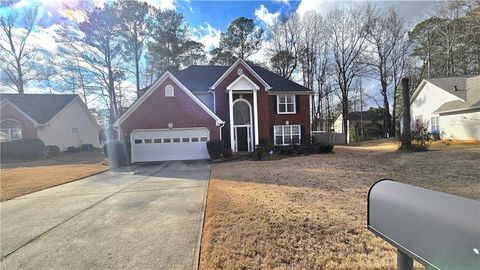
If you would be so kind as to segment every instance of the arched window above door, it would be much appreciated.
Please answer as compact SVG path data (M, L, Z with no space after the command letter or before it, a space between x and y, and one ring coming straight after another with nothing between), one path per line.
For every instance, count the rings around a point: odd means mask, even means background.
M251 121L250 116L251 116L250 107L248 103L245 101L241 100L234 103L233 107L234 125L250 125Z

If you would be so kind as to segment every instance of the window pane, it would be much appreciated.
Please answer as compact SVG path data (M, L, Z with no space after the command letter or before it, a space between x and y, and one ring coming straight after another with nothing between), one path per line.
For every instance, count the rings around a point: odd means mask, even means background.
M299 135L292 135L292 142L293 144L297 144L301 142L300 141Z
M283 144L282 139L284 137L280 136L275 136L275 144L279 145L277 144Z
M299 133L299 126L292 126L292 134L294 134L298 135Z
M293 101L293 96L289 95L288 97L287 95L286 101L287 99L287 103L292 103Z
M294 104L287 104L287 111L285 112L294 112Z
M190 140L193 142L198 142L199 140L199 139L195 137Z
M182 138L182 142L189 142L189 138Z
M20 128L20 124L16 121L12 120L5 120L1 122L1 128L4 129L9 129Z
M180 142L180 138L173 138L173 142L176 143Z
M201 137L201 141L204 142L206 142L207 141L207 137Z
M279 95L278 97L277 95L278 101L278 103L285 103L285 96L283 95Z
M282 126L276 126L275 129L275 135L282 135Z
M284 104L279 104L278 110L280 111L278 112L286 112L286 105Z
M292 142L290 135L286 136L284 136L284 144L291 144Z
M147 144L148 143L152 143L152 139L145 139L145 143Z
M161 139L154 139L154 143L161 143Z
M141 144L142 142L142 140L140 139L135 139L134 143L137 144Z
M171 139L170 138L166 138L162 141L165 143L170 143L171 141Z
M291 126L284 126L284 135L290 135L291 133Z
M234 123L236 125L246 125L250 124L250 109L249 105L245 102L241 101L235 103L233 107Z

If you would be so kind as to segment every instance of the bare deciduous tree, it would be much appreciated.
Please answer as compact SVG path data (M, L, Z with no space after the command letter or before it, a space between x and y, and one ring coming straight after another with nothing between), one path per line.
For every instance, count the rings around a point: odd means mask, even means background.
M10 87L19 93L24 94L25 86L29 81L35 80L37 75L33 65L38 58L36 54L36 48L27 43L35 25L38 13L38 7L34 6L19 10L13 9L8 9L0 15L0 25L1 29L0 42L0 47L2 51L0 54L0 59L2 62L1 69L6 75Z
M365 49L366 41L367 6L363 6L345 7L338 7L332 10L327 16L327 24L326 28L329 36L329 48L332 59L331 65L336 82L338 84L341 96L341 100L343 123L343 132L347 133L348 126L347 123L347 117L349 110L349 94L352 83L355 77L359 75L363 70L363 66L360 60Z

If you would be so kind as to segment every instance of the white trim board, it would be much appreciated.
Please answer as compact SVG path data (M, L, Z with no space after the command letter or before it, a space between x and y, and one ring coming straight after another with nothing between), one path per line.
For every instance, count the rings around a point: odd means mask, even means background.
M226 91L231 91L254 90L258 90L260 89L258 85L256 84L249 78L244 74L241 75L229 85L227 86ZM236 84L240 82L241 80L245 80L250 84L253 89L236 89L234 88Z
M5 98L4 101L3 99L0 105L0 108L4 106L5 106L6 102L7 103L13 107L16 110L24 116L33 123L35 127L41 126L41 124L36 121L27 114L22 110L18 107L12 102Z
M168 70L140 97L121 117L116 120L113 126L117 128L152 94L168 77L196 103L216 121L217 126L218 126L225 122L222 120L214 113L201 101L185 86L172 74Z
M265 86L266 90L273 88L254 71L243 59L239 58L236 62L229 67L226 72L224 72L220 78L209 88L212 89L212 90L216 88L220 82L224 80L227 75L240 63L254 76Z

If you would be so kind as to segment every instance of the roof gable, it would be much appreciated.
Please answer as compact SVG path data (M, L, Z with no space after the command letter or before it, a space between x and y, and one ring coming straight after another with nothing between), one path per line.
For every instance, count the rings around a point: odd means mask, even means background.
M258 90L260 89L258 85L257 85L250 79L245 75L243 74L240 76L233 82L228 86L227 85L227 90L242 90L253 89Z
M236 62L229 67L215 82L210 88L211 89L215 89L232 71L240 65L244 68L246 68L259 82L263 84L266 90L269 90L271 87L267 82L252 69L243 59L239 58Z
M0 101L7 100L24 113L31 118L36 122L40 124L44 124L51 120L55 116L73 100L78 95L70 94L0 94Z
M154 91L158 89L161 84L168 78L169 78L182 90L197 104L211 116L215 121L219 125L225 122L222 120L214 113L196 96L181 82L171 73L167 70L160 78L156 80L154 84L149 87L144 94L141 95L140 98L135 101L120 118L117 119L113 125L117 128L124 121L144 102Z

